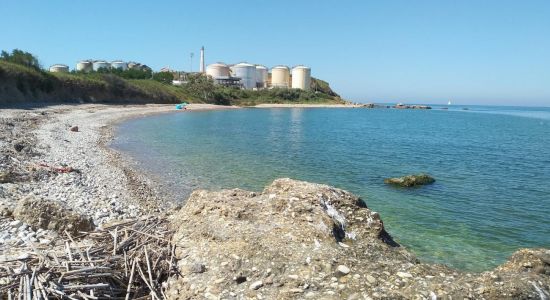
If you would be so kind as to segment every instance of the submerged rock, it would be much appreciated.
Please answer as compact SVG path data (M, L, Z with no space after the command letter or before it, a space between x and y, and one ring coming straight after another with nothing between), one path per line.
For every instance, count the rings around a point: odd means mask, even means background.
M28 224L36 230L39 228L53 230L62 233L66 230L71 233L75 234L81 231L89 231L93 230L94 226L92 219L87 216L81 215L71 210L66 209L56 202L42 199L29 195L18 202L13 214L15 218Z
M492 271L477 275L467 274L443 266L420 263L412 254L392 240L378 214L370 210L361 199L348 192L327 186L288 179L277 179L259 195L238 189L213 192L201 190L193 192L181 210L172 216L175 233L173 237L181 273L186 274L184 278L173 278L168 281L167 297L171 299L195 299L207 293L214 298L227 299L364 299L368 298L405 299L464 299L498 299L537 298L543 293L548 293L550 278L545 260L550 252L546 250L523 250L516 253L508 263ZM186 272L188 266L198 261L205 262L208 266L203 273Z
M416 175L410 175L402 177L390 178L385 179L383 183L390 184L405 187L410 187L424 185L431 184L435 182L435 179L429 175L425 174L418 174Z

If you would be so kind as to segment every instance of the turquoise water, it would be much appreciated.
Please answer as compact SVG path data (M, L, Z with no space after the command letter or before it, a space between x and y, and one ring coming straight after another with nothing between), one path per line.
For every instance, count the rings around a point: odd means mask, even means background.
M472 107L467 112L453 106L451 110L439 110L355 109L247 109L220 111L184 112L152 116L128 121L120 125L113 146L135 158L145 170L160 177L166 190L180 200L197 188L241 188L260 191L275 178L288 177L333 185L361 196L370 208L380 213L388 230L398 242L410 249L425 261L445 263L464 270L481 271L500 264L516 249L526 247L550 247L550 109L528 108ZM438 180L434 185L411 189L394 188L383 184L383 178L427 171Z

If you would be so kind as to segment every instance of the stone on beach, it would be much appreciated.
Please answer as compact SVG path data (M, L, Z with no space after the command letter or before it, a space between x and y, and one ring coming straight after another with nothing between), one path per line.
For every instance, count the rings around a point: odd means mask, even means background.
M13 180L13 176L11 172L9 171L0 171L0 183L8 183L12 181Z
M425 185L434 183L435 179L429 175L421 173L421 174L412 175L404 176L405 177L388 178L384 180L384 183L403 187L409 187Z
M35 229L41 228L55 231L62 233L66 230L71 233L75 234L81 231L89 231L93 230L94 226L92 219L90 217L82 215L63 207L58 203L44 199L40 199L32 195L26 197L19 200L13 213L14 217L30 225Z
M349 274L350 270L347 266L343 265L339 265L336 270L339 275L343 276Z

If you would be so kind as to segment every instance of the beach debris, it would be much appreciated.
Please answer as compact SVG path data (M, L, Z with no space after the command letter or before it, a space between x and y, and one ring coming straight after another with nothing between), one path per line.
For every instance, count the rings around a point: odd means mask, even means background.
M402 177L388 178L384 180L384 183L403 187L409 187L425 185L434 183L435 179L429 175L428 174L420 173L422 174L410 175Z
M11 299L132 299L144 298L151 299L165 298L162 284L169 276L176 275L176 262L174 258L174 247L170 241L171 231L166 220L155 217L144 217L136 220L127 220L95 231L72 235L68 232L64 233L63 242L58 242L56 247L31 243L18 247L18 253L25 253L0 262L0 295L10 295Z
M87 216L79 214L63 207L58 203L54 201L39 198L33 195L29 195L19 200L13 212L13 216L18 220L22 221L28 224L36 230L39 228L53 230L62 233L66 231L76 234L81 231L88 231L93 230L94 226L92 219Z
M57 173L62 173L81 172L77 169L73 168L69 166L54 167L44 163L41 163L37 165L41 167L47 168L51 171Z
M188 103L184 102L180 103L182 104L177 104L175 107L176 110L186 110L187 108Z
M73 132L78 132L79 131L79 127L77 126L72 126L71 128L70 126L70 131Z

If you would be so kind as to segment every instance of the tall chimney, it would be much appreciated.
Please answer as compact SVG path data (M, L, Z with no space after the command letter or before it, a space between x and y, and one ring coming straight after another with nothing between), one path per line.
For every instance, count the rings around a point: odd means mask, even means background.
M200 58L200 73L204 73L205 72L205 68L204 53L204 46L201 47Z

